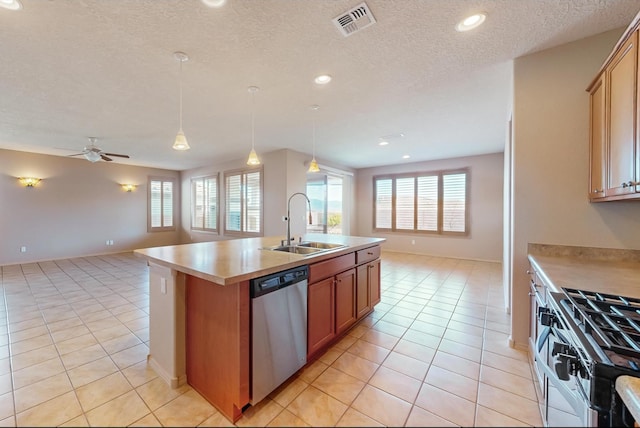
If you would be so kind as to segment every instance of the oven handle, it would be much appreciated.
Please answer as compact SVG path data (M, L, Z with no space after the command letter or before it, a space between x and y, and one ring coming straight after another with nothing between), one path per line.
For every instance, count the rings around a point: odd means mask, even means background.
M546 327L539 336L537 342L535 359L541 364L538 367L543 371L549 380L557 389L566 400L577 415L584 415L584 400L580 400L576 395L576 393L583 397L583 395L580 390L573 391L567 387L565 383L560 381L557 374L554 369L550 368L547 364L545 359L541 352L544 343L548 338L551 332L551 327Z

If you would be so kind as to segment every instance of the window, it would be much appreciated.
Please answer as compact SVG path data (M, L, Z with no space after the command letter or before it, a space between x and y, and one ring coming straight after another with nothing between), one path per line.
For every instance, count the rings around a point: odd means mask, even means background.
M148 231L169 231L176 230L176 222L175 215L176 211L175 179L171 178L149 178L148 209Z
M218 218L218 177L216 176L197 178L191 179L191 230L211 231L215 232L219 229L217 228Z
M307 180L306 193L311 202L311 211L313 223L307 226L307 233L343 234L343 177L326 174L315 174Z
M378 231L392 231L427 232L445 234L468 234L468 170L463 170L431 172L384 176L374 176L374 229Z
M226 209L225 226L225 231L234 234L260 235L262 231L262 170L257 171L245 171L233 172L225 174Z

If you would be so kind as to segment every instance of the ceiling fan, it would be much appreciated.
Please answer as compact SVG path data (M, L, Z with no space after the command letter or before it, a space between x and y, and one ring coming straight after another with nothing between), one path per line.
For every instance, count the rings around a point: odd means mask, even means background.
M78 156L82 155L88 160L93 163L97 162L101 159L105 161L110 161L114 160L108 156L127 158L130 156L126 155L113 153L107 153L103 152L100 148L95 145L97 138L95 137L89 137L90 144L84 147L83 151L80 153L69 155L67 156Z

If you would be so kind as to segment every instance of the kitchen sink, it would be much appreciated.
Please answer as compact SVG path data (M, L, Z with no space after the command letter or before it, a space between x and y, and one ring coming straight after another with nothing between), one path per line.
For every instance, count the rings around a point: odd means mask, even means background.
M298 244L267 247L262 248L262 250L276 251L294 253L294 254L309 255L315 254L321 252L328 251L333 249L345 247L345 245L341 244L335 244L319 242L311 242L303 242Z
M345 245L341 244L328 243L320 242L316 242L306 241L308 242L303 242L299 244L296 244L300 247L313 248L320 249L332 249L345 247Z
M304 255L314 254L325 250L318 248L305 247L296 245L283 245L285 246L267 247L263 248L263 250L286 252Z

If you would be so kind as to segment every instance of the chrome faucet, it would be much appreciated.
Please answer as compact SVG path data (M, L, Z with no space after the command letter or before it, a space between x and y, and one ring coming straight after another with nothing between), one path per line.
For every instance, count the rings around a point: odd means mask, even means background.
M287 227L287 233L286 238L287 244L288 246L291 242L290 221L291 216L290 213L290 202L292 198L296 195L300 195L304 196L308 203L309 209L309 224L312 224L312 222L311 205L310 200L305 193L300 192L296 192L291 195L288 200L287 217L286 215Z

